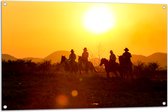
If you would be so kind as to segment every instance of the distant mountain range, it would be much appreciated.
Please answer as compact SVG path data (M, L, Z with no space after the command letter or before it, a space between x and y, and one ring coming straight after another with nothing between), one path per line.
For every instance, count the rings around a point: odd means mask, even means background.
M2 54L2 60L8 61L9 60L13 61L17 60L17 58L8 54Z
M27 57L28 58L23 58L23 60L31 60L31 61L36 63L43 62L45 60L43 58L39 58Z
M134 64L138 64L136 63L140 62L148 63L153 62L158 63L160 67L165 67L163 68L167 67L167 53L162 53L156 52L158 53L155 53L151 55L147 56L139 55L132 55L132 59L131 59Z
M134 64L137 64L139 62L147 63L151 62L155 62L159 64L160 67L167 67L167 53L160 53L158 52L151 55L147 56L133 54L131 59ZM46 61L51 61L52 65L54 63L59 63L61 61L61 57L62 55L67 57L68 58L70 54L70 52L69 51L65 51L61 50L63 51L57 51L52 53L44 58L35 58L31 57L23 58L23 60L32 60L32 62L37 62L35 63ZM2 54L2 60L6 61L11 60L16 60L19 59L11 55L7 54ZM94 66L98 66L100 62L100 59L98 58L93 58L89 60L93 63Z
M65 51L61 50L63 51L57 51L52 53L43 59L46 60L50 60L52 64L53 63L59 63L61 60L61 56L65 56L67 59L69 57L70 53L69 51Z

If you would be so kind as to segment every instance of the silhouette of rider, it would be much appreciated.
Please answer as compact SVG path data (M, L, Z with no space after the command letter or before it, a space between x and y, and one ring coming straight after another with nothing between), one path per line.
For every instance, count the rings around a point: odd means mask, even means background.
M83 62L88 62L89 53L88 52L86 46L83 50L82 57Z
M73 49L71 49L71 54L69 56L70 63L71 61L72 63L75 62L76 56L76 54L75 54Z
M116 57L112 50L110 50L110 62L115 63L116 59Z
M123 56L123 58L125 62L125 64L130 64L131 62L131 57L132 57L131 53L127 52L130 50L127 48L125 48L124 51L125 51L122 56Z
M115 65L116 61L115 63L116 60L116 57L112 50L110 50L110 58L109 62L111 66Z

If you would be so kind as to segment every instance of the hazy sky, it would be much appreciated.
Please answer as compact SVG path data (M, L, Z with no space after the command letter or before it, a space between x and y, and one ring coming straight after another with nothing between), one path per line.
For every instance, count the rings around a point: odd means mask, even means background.
M155 52L166 52L166 43L167 45L166 35L167 31L166 26L166 14L167 8L163 9L163 5L145 4L131 4L89 3L82 3L50 2L7 2L7 6L2 6L2 53L12 55L18 58L29 57L40 57L42 58L57 50L65 50L69 51L73 48L76 54L81 54L84 47L87 47L90 54L90 58L99 56L104 57L109 56L109 51L112 49L116 55L121 55L123 52L125 47L129 47L131 54L136 54L149 55ZM98 24L102 22L98 19L105 17L105 22L106 21L112 22L111 26L109 25L108 29L104 29ZM101 8L95 8L98 7L103 7L107 9L107 13L105 16L103 11L101 13ZM101 31L98 33L91 30ZM86 27L86 22L90 24ZM101 32L102 28L105 32ZM106 22L101 25L106 25Z

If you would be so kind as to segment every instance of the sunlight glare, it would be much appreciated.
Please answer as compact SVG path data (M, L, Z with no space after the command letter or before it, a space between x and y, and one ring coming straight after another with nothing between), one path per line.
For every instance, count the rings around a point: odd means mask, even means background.
M63 95L59 95L56 99L56 102L59 106L63 107L67 105L68 105L68 100L67 96Z
M93 7L87 11L85 15L84 16L84 25L86 29L92 32L97 34L106 32L107 31L111 28L113 28L115 24L115 20L114 15L110 10L111 9L107 9L109 8L105 6L95 6Z
M73 90L71 93L72 96L74 97L78 96L78 91L77 90Z

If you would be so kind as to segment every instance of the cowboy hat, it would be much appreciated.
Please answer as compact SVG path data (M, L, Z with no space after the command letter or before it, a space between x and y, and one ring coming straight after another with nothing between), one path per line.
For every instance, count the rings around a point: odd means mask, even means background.
M71 48L71 52L74 52L73 48L72 50Z
M86 47L82 50L86 50L87 52L87 48Z
M125 51L129 51L129 49L127 48L124 49Z

